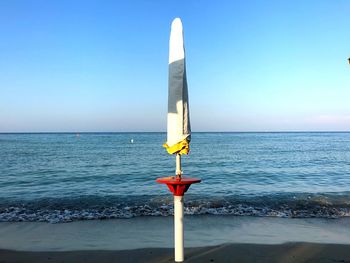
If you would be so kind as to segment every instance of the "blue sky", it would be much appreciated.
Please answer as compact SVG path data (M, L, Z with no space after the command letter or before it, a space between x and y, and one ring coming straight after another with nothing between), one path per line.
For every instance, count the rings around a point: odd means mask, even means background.
M350 130L350 66L346 60L350 55L350 1L204 1L198 0L184 1L30 1L2 0L0 4L0 132L81 131L166 131L168 52L168 45L171 21L176 17L182 18L184 28L192 131L339 131Z

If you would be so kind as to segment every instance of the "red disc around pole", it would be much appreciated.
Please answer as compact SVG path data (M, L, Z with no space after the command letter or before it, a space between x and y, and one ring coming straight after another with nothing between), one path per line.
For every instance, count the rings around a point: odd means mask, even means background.
M188 178L184 177L178 178L174 176L169 176L171 177L167 177L159 178L155 181L162 184L166 184L171 192L176 196L183 196L185 192L189 189L190 185L192 184L201 182L201 179L195 178Z

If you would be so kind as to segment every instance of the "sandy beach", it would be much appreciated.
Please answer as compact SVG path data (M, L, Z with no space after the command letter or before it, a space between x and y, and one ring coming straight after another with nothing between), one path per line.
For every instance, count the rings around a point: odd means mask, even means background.
M281 262L285 263L300 262L316 263L345 262L350 262L350 245L328 244L304 243L288 243L277 245L247 244L225 244L218 246L187 249L186 258L186 262L198 263L203 262L258 262L265 263ZM0 250L0 262L5 263L12 263L16 262L21 263L40 263L44 262L59 263L59 262L90 263L98 262L105 263L109 262L128 263L141 263L145 262L152 263L160 263L173 262L173 250L169 248L148 248L146 249L112 251L89 251L49 252L23 252L7 250Z
M334 219L323 219L315 218L303 219L254 217L208 216L187 216L185 220L186 229L185 242L185 250L186 262L350 262L350 219L346 218ZM173 232L172 217L140 217L124 220L105 220L79 221L70 223L54 224L35 222L6 222L0 223L0 263L21 262L87 262L173 262Z

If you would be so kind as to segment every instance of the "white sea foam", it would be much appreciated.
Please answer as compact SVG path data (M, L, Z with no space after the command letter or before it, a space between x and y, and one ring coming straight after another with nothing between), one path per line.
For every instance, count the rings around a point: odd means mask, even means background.
M169 216L173 215L173 206L171 201L165 197L155 197L147 199L130 198L123 200L119 200L109 199L101 200L91 197L87 197L84 199L68 199L52 200L44 202L31 201L18 203L14 202L9 206L2 204L0 207L0 221L41 221L53 223L77 221L78 220L84 220L130 218L144 216ZM338 196L313 196L309 194L296 196L282 195L278 197L274 196L257 196L247 197L243 200L238 197L205 199L191 196L185 203L185 214L198 216L203 215L219 215L242 216L305 218L315 217L320 218L327 218L350 217L350 205L345 201L342 203ZM322 201L327 198L327 202Z

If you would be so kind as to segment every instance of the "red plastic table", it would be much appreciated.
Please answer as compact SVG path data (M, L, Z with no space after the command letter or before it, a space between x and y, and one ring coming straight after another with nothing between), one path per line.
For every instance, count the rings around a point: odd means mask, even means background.
M189 188L191 184L197 183L201 182L201 179L197 178L192 178L180 177L180 178L173 176L169 176L171 177L167 177L159 178L155 181L162 184L166 184L171 192L172 192L174 196L183 196L184 194Z

